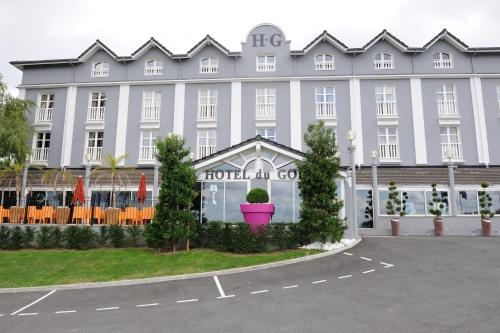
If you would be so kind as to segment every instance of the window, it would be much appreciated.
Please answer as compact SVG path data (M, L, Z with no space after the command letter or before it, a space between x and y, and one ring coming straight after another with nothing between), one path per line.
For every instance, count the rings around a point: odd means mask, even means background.
M261 136L262 137L272 141L276 141L276 133L275 128L258 128L256 132L256 134Z
M144 89L143 94L142 120L160 120L161 100L161 91L145 90Z
M446 191L441 191L437 190L438 196L441 200L441 204L444 206L442 210L441 209L442 215L449 215L449 209L448 192ZM432 191L427 191L425 192L426 198L426 211L427 215L432 215L432 214L428 212L431 207L430 203L433 202Z
M48 159L48 155L50 144L50 132L37 132L39 133L35 133L35 142L33 150L32 159L33 161L40 162L46 162Z
M90 92L90 105L88 110L87 119L89 121L104 121L105 117L106 97L105 92Z
M219 62L217 58L208 57L200 60L200 73L218 73L219 71Z
M496 90L497 100L499 111L500 109L500 85L496 87Z
M444 126L440 127L441 147L442 156L443 160L447 159L449 153L453 159L463 159L462 152L461 141L459 127L455 126Z
M374 55L374 68L377 69L393 69L394 67L392 54L384 53L378 53Z
M142 130L141 133L140 143L141 141L139 160L142 161L154 161L156 152L156 144L155 142L158 136L157 131L153 130Z
M382 126L378 128L379 155L381 160L390 160L399 159L399 150L398 135L398 131L397 127L386 126Z
M433 54L433 62L434 68L453 68L453 64L452 59L449 53L442 52L438 52Z
M144 75L146 76L150 76L163 75L163 61L154 59L152 60L145 61L144 70Z
M461 190L457 191L456 200L457 215L479 215L478 201L477 190Z
M256 88L256 119L264 119L275 118L275 110L276 90L273 88Z
M426 215L426 207L425 190L408 190L401 194L406 197L406 201L405 206L406 210L406 214L410 216L415 215Z
M101 62L97 62L92 65L92 69L91 76L94 77L108 77L109 75L109 65L108 63L104 61L99 61Z
M377 113L378 116L397 116L397 113L395 97L395 90L394 86L387 85L375 86L375 94Z
M329 54L321 54L315 56L315 70L334 70L335 68L334 60L334 56Z
M198 91L198 119L207 119L216 120L217 116L218 91L214 89L203 89Z
M405 206L406 214L409 216L428 216L432 215L428 211L431 207L429 203L432 202L432 191L426 190L421 190L413 189L409 190L403 189L398 189L399 193L399 198L402 202L404 196L406 201ZM388 190L379 190L379 215L387 215L386 208L389 192ZM448 204L448 192L438 190L438 195L441 199L444 206L442 210L442 215L449 215Z
M336 116L335 101L335 87L315 87L315 92L316 118L333 118Z
M256 71L261 72L271 71L275 71L276 66L275 65L275 56L273 55L261 55L256 57Z
M456 99L455 86L448 84L443 84L439 86L437 93L437 99L438 113L440 117L455 117L459 115L458 110Z
M357 211L357 219L359 228L374 228L373 221L373 198L371 189L360 189L356 191Z
M85 160L92 162L100 162L102 156L103 138L103 131L91 131L87 133L87 137L85 151Z
M45 94L40 94L39 99L39 105L36 111L35 122L51 122L52 120L52 114L53 112L55 95L52 93L43 93Z
M215 153L216 143L216 129L204 129L198 131L198 138L197 157L198 159L203 158L212 154Z

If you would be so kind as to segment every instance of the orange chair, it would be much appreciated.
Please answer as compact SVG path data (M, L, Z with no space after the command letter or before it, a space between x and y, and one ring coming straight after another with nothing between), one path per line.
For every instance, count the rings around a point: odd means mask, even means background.
M146 207L141 210L140 215L141 224L144 224L151 221L153 219L155 211L154 212L154 207Z
M94 207L94 212L93 210L94 218L96 221L97 219L97 223L100 224L104 223L105 219L105 214L104 210L100 207ZM88 216L89 220L90 221L92 214L92 208L89 208Z
M12 223L18 224L23 222L24 218L24 208L22 207L11 207L9 210L9 222Z
M55 214L55 209L51 206L43 206L42 209L41 215L42 223L46 224L47 223L52 224L54 220Z
M121 210L117 208L108 208L106 211L106 223L111 225L112 224L118 224L120 220L120 216Z
M75 206L73 212L72 220L73 223L86 224L88 223L87 217L88 215L88 210L86 207L82 206Z
M70 208L66 207L57 207L55 211L55 219L57 224L67 224L67 221L69 216Z
M39 222L40 222L40 213L41 209L37 209L37 207L35 206L28 206L27 219L29 224L33 224Z
M128 225L129 224L136 224L137 220L137 208L133 207L126 207L124 212L123 213L123 219L121 220L122 224L123 222Z
M4 220L7 219L8 219L9 215L9 210L4 208L0 206L0 223L4 223Z

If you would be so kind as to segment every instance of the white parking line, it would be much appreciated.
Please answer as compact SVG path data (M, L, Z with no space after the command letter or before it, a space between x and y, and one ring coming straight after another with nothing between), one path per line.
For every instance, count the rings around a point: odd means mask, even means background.
M217 299L230 298L236 296L234 295L226 295L221 285L217 276L213 276L215 282L219 292L220 296L216 298L219 298Z
M52 290L52 291L29 304L25 306L20 309L15 311L16 312L11 313L11 315L15 315L19 313L37 303L56 292L56 290Z
M373 259L364 257L360 257L360 259L366 260L369 261L373 261Z
M102 311L115 310L120 308L118 307L107 307L105 308L97 308L96 311Z
M56 311L55 314L63 314L72 313L76 313L76 310L65 310L63 311Z
M269 291L270 290L258 290L260 291L255 291L251 292L252 295L255 294L265 293Z
M160 304L158 303L152 303L148 304L141 304L135 306L137 307L146 307L157 306Z
M297 285L292 285L290 286L284 286L283 289L287 289L296 288L299 286Z
M186 300L182 300L175 302L177 303L181 303L196 302L200 300L198 299L190 299Z
M0 314L0 317L4 316L4 314Z
M17 315L21 316L31 316L38 315L38 313L21 313Z
M363 271L362 274L365 274L370 273L375 271L375 269L370 269L372 270Z
M354 255L352 254L347 252L343 252L343 254L350 256Z
M317 284L327 282L327 280L320 280L316 281L313 281L312 284Z
M339 279L343 279L352 277L352 275L344 275L346 276L341 276L337 278Z
M387 263L380 261L380 264L384 265L384 268L388 268L393 267L395 266L392 264Z

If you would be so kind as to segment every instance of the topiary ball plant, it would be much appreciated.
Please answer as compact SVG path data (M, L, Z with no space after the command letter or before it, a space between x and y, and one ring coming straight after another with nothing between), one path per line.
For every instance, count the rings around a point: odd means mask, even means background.
M251 190L247 194L246 198L247 202L251 204L264 203L268 203L269 201L269 196L266 190L265 190L261 188L255 188Z

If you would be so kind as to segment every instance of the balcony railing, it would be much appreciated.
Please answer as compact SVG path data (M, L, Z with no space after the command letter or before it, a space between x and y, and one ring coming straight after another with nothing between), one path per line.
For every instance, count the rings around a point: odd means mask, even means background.
M163 67L149 67L144 69L144 75L147 76L163 75Z
M397 144L379 144L379 149L380 159L399 159L399 145Z
M87 120L90 121L104 121L105 117L105 107L91 107L88 109Z
M86 148L86 154L88 157L90 162L100 162L102 157L102 147L90 147Z
M160 116L160 111L161 107L159 106L144 106L142 110L142 119L145 120L159 120Z
M34 148L32 154L32 161L37 162L44 162L48 161L48 158L49 148Z
M380 116L397 116L396 103L393 101L377 101L376 103L377 111L377 115Z
M447 161L448 157L448 152L451 152L451 155L453 159L463 159L462 151L462 147L460 143L441 143L442 159Z
M275 64L273 63L257 63L257 71L275 71Z
M150 146L152 147L145 146L147 147L141 147L140 152L140 160L143 161L154 161L155 159L156 150L156 146Z
M200 73L218 73L219 71L218 65L201 65L200 68Z
M96 70L98 69L93 69L91 75L93 77L107 77L109 74L109 69L104 69Z
M335 103L316 103L316 117L323 118L335 118L336 116L336 112Z
M393 67L393 61L391 60L374 60L374 63L375 69L392 69Z
M257 104L256 117L258 119L270 119L275 118L275 104L267 103L263 103L261 104Z
M52 120L52 118L53 108L37 108L36 111L35 122L51 122Z
M334 61L323 61L321 62L316 62L315 65L315 69L318 70L335 70Z
M452 68L452 61L448 59L449 60L444 60L445 59L441 60L433 60L434 68Z
M197 157L198 159L203 158L212 154L215 153L215 146L211 145L208 145L204 146L198 146L197 151Z
M210 104L206 105L199 105L198 108L198 119L216 119L217 117L217 105L215 104Z
M438 108L438 112L440 117L455 117L459 115L458 110L458 108L455 100L438 100L437 102Z

